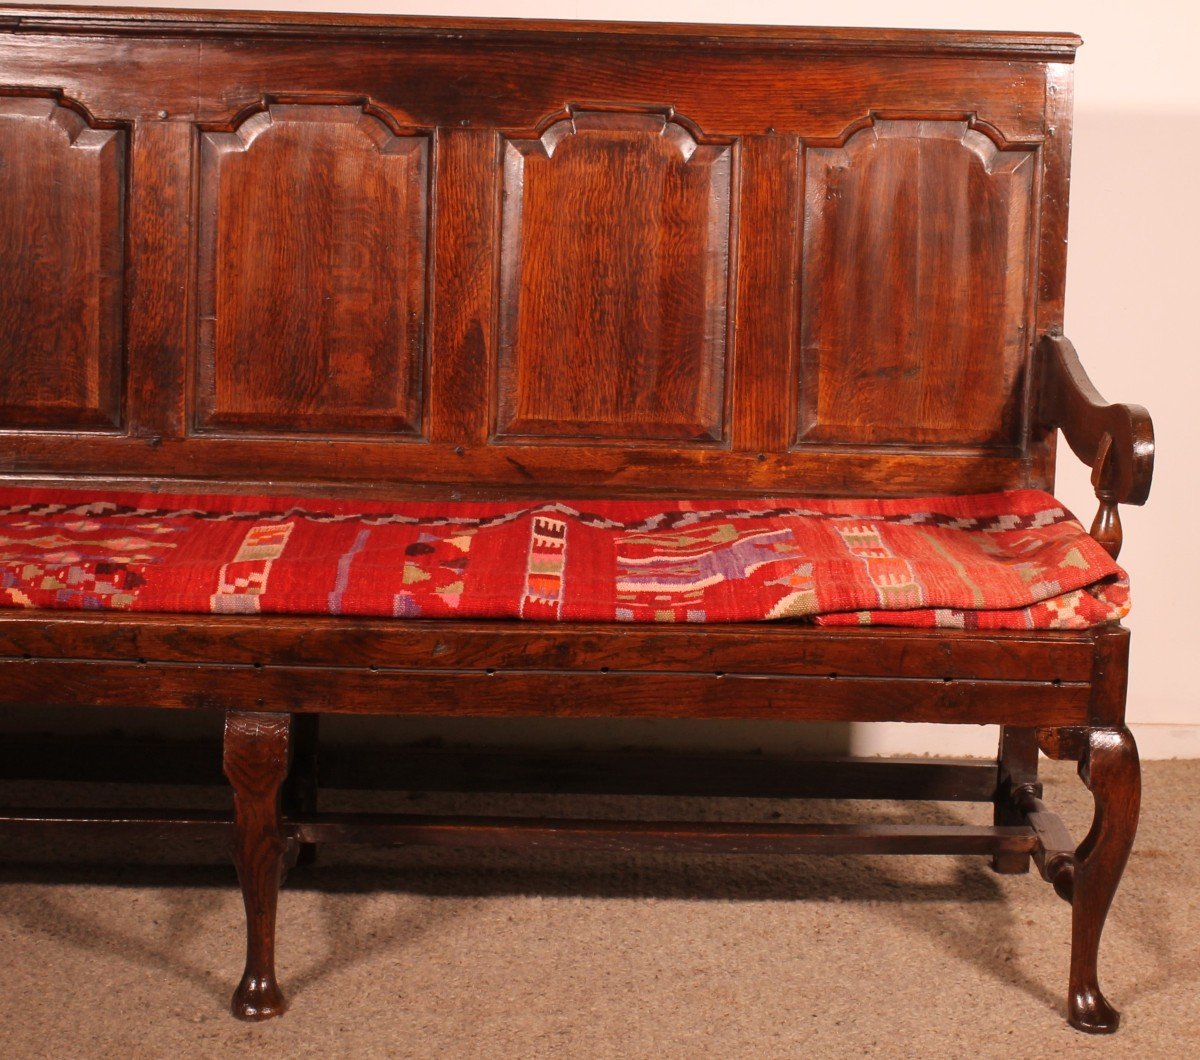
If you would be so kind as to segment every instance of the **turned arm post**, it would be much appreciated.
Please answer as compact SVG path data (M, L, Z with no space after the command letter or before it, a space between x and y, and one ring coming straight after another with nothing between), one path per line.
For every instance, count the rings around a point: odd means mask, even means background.
M1044 335L1038 347L1041 369L1040 418L1045 428L1060 429L1072 451L1092 469L1091 480L1100 506L1089 533L1116 559L1123 541L1118 504L1144 504L1149 494L1153 470L1154 438L1152 421L1146 409L1136 405L1107 403L1088 379L1072 343L1061 334Z

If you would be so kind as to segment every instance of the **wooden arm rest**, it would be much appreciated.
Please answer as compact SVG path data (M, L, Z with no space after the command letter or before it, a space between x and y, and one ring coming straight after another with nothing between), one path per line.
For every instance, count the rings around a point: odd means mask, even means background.
M1149 414L1141 405L1107 403L1092 384L1081 364L1073 344L1063 335L1043 336L1039 347L1043 366L1042 414L1046 426L1060 428L1073 453L1093 469L1093 484L1099 494L1101 490L1111 493L1113 502L1142 505L1147 501L1151 485L1154 453L1153 425Z
M1121 547L1121 529L1117 503L1144 504L1149 496L1153 470L1154 448L1153 426L1148 410L1134 404L1108 404L1092 384L1082 366L1073 344L1063 335L1045 335L1038 344L1042 370L1041 415L1045 426L1060 429L1072 451L1092 469L1091 481L1101 505L1090 532L1115 558Z

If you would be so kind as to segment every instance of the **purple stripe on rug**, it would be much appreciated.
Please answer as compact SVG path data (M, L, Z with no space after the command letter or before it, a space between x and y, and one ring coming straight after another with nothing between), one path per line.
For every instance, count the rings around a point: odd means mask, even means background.
M334 589L329 595L329 613L334 614L342 614L342 600L348 585L350 569L357 554L363 549L371 531L363 528L358 534L352 546L339 560L337 568L337 575Z

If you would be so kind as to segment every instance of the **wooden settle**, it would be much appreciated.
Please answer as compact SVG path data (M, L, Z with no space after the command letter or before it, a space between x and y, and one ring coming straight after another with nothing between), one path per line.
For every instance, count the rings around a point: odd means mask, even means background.
M664 25L0 6L0 482L159 490L448 499L930 495L1053 487L1058 430L1092 471L1100 509L1091 532L1114 557L1122 543L1117 504L1145 502L1152 472L1153 432L1145 410L1101 400L1062 333L1075 35ZM0 831L186 828L229 835L248 910L248 958L233 1013L260 1020L285 1008L273 962L278 884L304 846L334 838L468 845L803 852L970 852L990 855L998 872L1040 871L1073 907L1068 1017L1080 1030L1109 1033L1119 1020L1097 985L1098 940L1136 829L1140 773L1124 715L1129 632L1117 625L1078 631L998 632L738 624L689 627L0 610L0 703L223 711L223 767L234 792L233 814L13 810L0 815ZM414 787L469 789L925 797L993 802L993 827L745 825L325 814L318 809L317 716L332 714L914 721L1001 725L995 763L802 762L786 759L396 752ZM1096 825L1078 848L1041 801L1037 752L1077 761L1096 802ZM88 745L59 778L104 773L99 745Z

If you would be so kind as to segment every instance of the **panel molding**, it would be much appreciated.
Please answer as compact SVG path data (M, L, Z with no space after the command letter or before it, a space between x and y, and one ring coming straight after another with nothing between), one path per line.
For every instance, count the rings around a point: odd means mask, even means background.
M575 103L538 124L534 135L502 137L502 193L496 348L491 401L491 440L550 444L727 445L729 436L733 305L737 228L737 138L708 136L670 106Z
M4 372L0 382L0 430L28 432L75 430L118 432L124 427L125 285L126 174L129 139L126 123L100 120L62 92L0 88L0 148L4 192L0 200L0 263L6 280L0 291L0 347L4 352ZM11 264L2 260L9 252L17 256ZM10 152L3 149L7 138L14 144Z
M96 118L127 124L122 428L5 430L4 462L11 476L121 476L147 484L202 480L256 493L286 483L358 490L414 487L428 496L486 488L580 496L658 494L932 493L1053 482L1053 440L1035 423L1015 446L1010 435L965 443L889 429L861 441L799 439L805 159L876 120L961 120L1002 149L1036 149L1037 275L1029 278L1039 334L1061 324L1071 120L1071 67L1035 51L1022 56L986 34L947 50L942 38L920 36L882 50L864 39L829 35L838 47L768 38L740 44L654 33L637 49L611 36L527 33L479 46L442 27L416 25L390 35L312 25L286 39L236 40L236 33L179 25L180 38L143 26L138 42L64 27L0 35L1 92L68 93ZM723 426L714 432L705 411L662 411L707 430L705 437L652 438L625 409L593 430L496 437L501 237L507 140L536 140L570 113L569 103L589 109L659 110L703 144L729 142L733 293L725 295L731 319L720 367L725 398ZM397 434L386 421L411 393L393 369L374 372L385 393L374 406L359 390L332 401L331 410L366 412L367 420L316 427L291 420L196 427L201 155L206 134L230 133L271 103L351 108L381 121L395 136L422 136L429 144L427 331L416 434ZM367 162L367 201L376 202L377 145L349 123L326 123L330 135L305 138L318 148L349 142L352 158ZM255 159L266 180L282 154L266 128L234 160ZM287 411L278 382L250 382L250 410ZM547 160L527 159L525 170L566 165L578 139L563 138ZM981 185L995 179L968 145L954 148ZM677 148L654 139L667 169L688 171ZM247 351L283 342L269 322ZM701 355L679 360L693 391ZM44 122L42 132L68 151L63 130ZM89 194L66 186L57 195L77 205ZM47 288L40 301L61 302L61 288ZM592 170L602 144L589 133ZM363 336L373 343L375 320L368 314ZM384 362L408 361L393 344ZM249 293L224 305L256 305Z
M973 114L870 114L851 122L835 140L810 142L804 151L805 211L799 314L801 339L796 446L913 446L937 449L1018 449L1022 445L1033 319L1037 181L1040 141L1009 141L997 127Z
M910 110L884 109L871 109L852 119L835 136L808 136L804 141L808 148L842 148L859 133L877 126L905 122L944 123L959 123L987 138L1000 151L1034 151L1046 142L1039 136L1010 136L996 123L980 116L977 111Z
M405 128L368 99L336 96L268 96L221 124L200 126L197 274L197 334L189 407L192 432L214 434L391 436L399 440L421 440L426 435L432 130ZM239 366L260 352L255 341L270 329L276 362L238 375Z

